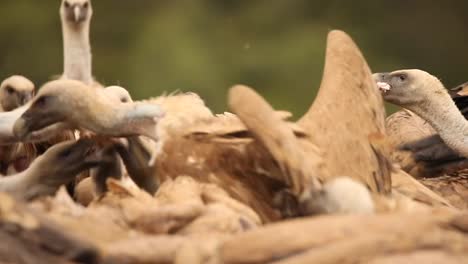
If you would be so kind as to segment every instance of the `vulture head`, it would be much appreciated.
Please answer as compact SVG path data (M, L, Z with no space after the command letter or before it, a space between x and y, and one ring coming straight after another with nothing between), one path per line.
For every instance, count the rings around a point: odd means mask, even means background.
M3 81L0 86L0 104L3 111L11 111L25 104L33 98L35 86L31 81L24 77L15 75L8 78Z
M412 106L418 105L422 106L432 99L439 97L448 97L448 93L439 79L424 71L416 69L412 69L410 70L400 70L388 73L377 73L373 75L374 80L377 84L378 88L382 91L383 96L386 101L397 105L411 109Z
M466 82L462 84L450 89L449 92L449 93L452 97L453 98L463 97L468 96L468 82Z
M122 103L126 103L133 102L132 98L130 94L125 88L118 86L110 86L105 88L104 87L104 92L108 94L110 97L115 98L115 100L119 101Z
M13 133L18 139L23 139L33 132L41 130L57 123L62 122L69 124L73 128L81 128L89 130L97 134L108 136L123 136L142 135L157 139L155 126L164 115L164 112L159 105L139 102L122 103L116 100L103 90L95 89L86 85L81 82L72 80L56 80L45 84L40 90L37 95L30 104L30 106L15 123L13 127Z
M78 28L90 22L92 17L93 12L90 0L63 0L60 9L60 14L62 21L69 25L73 26L74 28Z
M54 193L59 187L72 181L76 175L83 171L97 166L105 162L101 157L99 152L95 147L96 143L90 139L81 139L77 141L68 141L57 144L51 147L42 155L35 160L28 169L28 182L31 186L27 191L26 197L30 199L40 195L45 195Z

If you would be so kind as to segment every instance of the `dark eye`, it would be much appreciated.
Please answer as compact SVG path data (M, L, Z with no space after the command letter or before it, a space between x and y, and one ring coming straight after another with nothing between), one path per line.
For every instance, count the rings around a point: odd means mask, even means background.
M86 9L88 8L89 4L90 3L86 2L83 4L83 8Z
M61 152L59 156L61 157L59 158L66 158L70 156L72 152L72 151L71 149L67 149L67 150Z
M122 98L121 99L122 104L123 103L127 103L128 101L128 99L124 97Z
M35 101L34 105L37 107L44 107L47 103L48 99L49 100L47 96L43 96L39 98Z
M67 1L65 1L64 4L65 8L70 8L70 3Z
M407 78L408 77L404 74L402 74L398 76L399 80L401 81L405 81Z
M15 91L13 87L9 86L8 86L5 88L8 94L12 94L16 92Z

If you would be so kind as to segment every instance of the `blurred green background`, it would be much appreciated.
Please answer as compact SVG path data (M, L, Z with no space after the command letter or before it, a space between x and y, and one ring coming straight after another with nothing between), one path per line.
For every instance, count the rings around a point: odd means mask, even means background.
M468 1L409 1L397 0L377 1L246 0L93 0L94 13L91 36L93 55L94 74L97 80L107 85L117 84L128 88L134 97L138 99L178 90L198 92L217 113L226 110L226 93L228 88L235 84L242 83L255 88L277 108L291 110L298 116L308 108L320 83L323 66L326 36L330 29L343 29L351 35L361 48L373 71L387 71L402 68L422 68L441 78L448 88L468 80ZM0 80L12 74L21 74L31 79L39 86L51 77L62 73L62 45L60 21L58 13L60 0L0 0Z

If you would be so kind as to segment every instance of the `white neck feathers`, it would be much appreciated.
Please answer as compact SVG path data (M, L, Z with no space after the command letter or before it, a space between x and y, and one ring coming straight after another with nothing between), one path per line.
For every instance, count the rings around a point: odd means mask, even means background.
M76 27L69 25L66 21L62 21L64 52L64 69L63 78L81 81L88 85L92 85L93 81L92 72L92 59L89 35L90 24L88 20L85 24Z
M415 106L409 107L409 109L416 113L424 119L428 121L439 134L447 145L465 157L468 157L468 125L466 120L447 93L436 93L431 100L426 100L425 103Z

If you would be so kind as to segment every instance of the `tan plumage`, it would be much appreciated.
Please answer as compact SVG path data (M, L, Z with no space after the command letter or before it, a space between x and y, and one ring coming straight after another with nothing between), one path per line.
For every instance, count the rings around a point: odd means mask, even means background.
M437 134L433 127L428 122L409 110L403 109L391 115L386 118L386 127L391 144L395 150L392 153L392 160L397 163L406 171L417 177L424 177L424 164L418 163L412 157L413 153L406 151L397 150L400 146L420 140ZM449 90L451 96L465 116L465 101L468 94L468 83L464 83Z
M91 85L95 82L92 77L92 71L91 50L89 40L89 31L92 14L92 8L90 0L63 0L60 9L60 13L62 24L64 51L64 71L61 78L79 80ZM16 87L19 95L20 90L30 93L21 97L25 99L16 99L22 103L15 106L6 100L7 93L1 93L4 89L0 89L0 102L6 111L10 111L20 106L32 98L34 90L34 85L28 80L20 76L13 76L5 81L0 88L5 88ZM37 153L38 148L33 145L17 145L14 150L8 152L12 154L8 163L21 163L21 167L9 172L12 173L26 169L29 163L42 153ZM73 132L69 131L63 131L47 142L43 143L39 149L46 149L53 144L75 138ZM10 97L9 101L13 101Z
M0 85L0 111L6 112L7 111L11 111L25 104L34 96L35 88L34 84L26 78L18 75L14 75L4 80Z
M6 112L15 110L17 108L22 106L27 103L33 98L35 91L35 86L30 80L22 76L14 75L4 80L0 86L0 112ZM33 158L31 153L35 153L35 146L31 144L25 144L20 143L16 144L12 144L0 147L0 174L7 175L14 174L22 171L26 168Z
M453 205L458 208L462 210L468 210L468 175L466 170L463 170L456 173L449 175L444 175L436 177L430 178L422 178L418 180L423 184L436 193L448 200Z
M459 158L467 158L468 148L465 143L465 137L468 123L452 99L450 95L439 80L435 77L426 72L419 70L400 70L389 73L374 74L375 82L386 83L391 87L383 95L386 100L390 102L407 108L429 123L439 135L445 144L455 152L455 164ZM430 180L426 179L420 179L426 185L449 200L454 202L463 209L466 205L459 200L465 200L467 187L463 184L466 182L461 175L455 175L451 177L442 176ZM464 91L462 86L458 91ZM438 153L432 153L433 156Z
M162 183L185 174L199 182L216 184L226 191L230 196L254 209L265 223L285 217L311 213L304 211L325 186L335 178L349 177L370 190L375 197L378 211L392 210L385 201L391 201L392 186L410 202L416 203L413 197L422 196L425 205L447 205L448 203L417 182L406 181L410 187L400 191L398 185L391 184L391 174L404 179L411 179L408 175L399 173L391 167L385 135L383 104L364 59L351 39L344 32L333 31L329 37L324 78L318 97L307 114L295 125L284 120L285 112L277 112L260 96L247 87L239 86L232 88L229 94L229 106L236 116L229 114L214 116L199 97L193 94L176 94L128 104L114 104L94 89L73 81L56 81L46 84L41 90L29 109L15 126L15 132L22 136L41 128L40 122L47 116L49 125L63 119L76 127L82 127L104 136L143 135L160 140L152 150L158 153L153 175ZM275 204L274 201L285 201L289 199L275 199L279 195L291 196L289 204ZM158 117L161 108L166 114L155 127L154 117ZM335 107L329 107L339 95L342 101ZM146 165L147 160L144 156L133 162ZM45 104L41 98L48 98ZM133 120L129 126L127 120ZM137 156L129 154L130 158Z
M156 139L157 135L155 126L164 114L160 106L155 104L139 102L133 102L124 104L120 102L116 103L115 98L107 96L105 89L98 89L88 86L81 82L72 80L56 80L45 84L40 90L32 102L28 110L22 114L22 117L16 120L13 131L19 138L24 138L33 132L37 131L65 120L71 128L81 128L105 135L114 136L128 136L140 134Z
M422 119L411 111L404 109L393 114L386 118L386 125L391 142L396 146L415 141L435 134L436 132L428 122Z
M425 263L434 256L451 261L462 261L466 255L466 216L450 209L428 210L428 207L449 206L448 202L391 164L387 138L385 134L383 106L364 59L351 39L344 32L332 31L329 36L324 78L318 98L306 115L297 123L287 122L288 113L275 111L263 98L246 86L235 86L229 91L228 104L233 114L213 115L198 96L187 94L168 96L122 106L101 95L94 89L67 80L46 84L15 130L22 135L41 129L41 117L52 118L47 125L62 121L95 131L100 137L149 133L150 126L160 136L157 148L146 149L146 143L130 138L122 145L133 162L146 166L149 158L147 151L157 151L156 165L150 176L159 180L159 189L154 196L114 179L107 180L108 192L86 208L75 205L63 191L54 198L34 204L34 208L61 224L64 232L70 232L95 246L87 251L103 257L103 262L160 263L262 263L266 262L293 263L337 263L346 259L356 262L401 260L401 256L411 256ZM372 195L372 210L377 212L404 211L378 215L335 215L293 220L259 227L263 223L311 212L315 201L323 201L317 212L343 213L349 211L362 213L362 202L355 191L356 186L365 194L363 200ZM147 107L135 112L133 107L156 104L167 114L156 129L154 122L131 123L133 131L122 125L136 117L150 118ZM340 194L337 209L327 211L332 207L328 194ZM0 218L13 214L10 206L0 214ZM29 228L17 224L18 230L27 235ZM130 146L136 142L144 147L133 151ZM44 223L33 218L37 231ZM349 202L359 208L341 206ZM343 180L351 185L335 184ZM339 98L341 105L333 101ZM66 104L70 109L62 110Z
M379 186L391 186L390 172L384 165L380 163L369 141L369 136L376 134L385 134L383 102L380 95L375 90L375 85L372 80L370 70L360 51L351 39L341 31L332 31L329 35L328 40L326 60L321 86L317 97L308 112L299 120L298 124L311 134L314 143L324 151L324 158L328 175L323 177L337 177L346 175L368 186L370 190L384 194L389 194L389 188L379 188ZM384 156L389 155L384 150Z
M464 136L468 129L468 123L439 79L424 71L416 69L411 69L407 70L400 70L389 73L385 73L375 74L375 82L386 83L392 88L382 94L387 101L406 108L410 110L428 122L433 127L448 146L463 156L468 157L468 147L464 142Z

